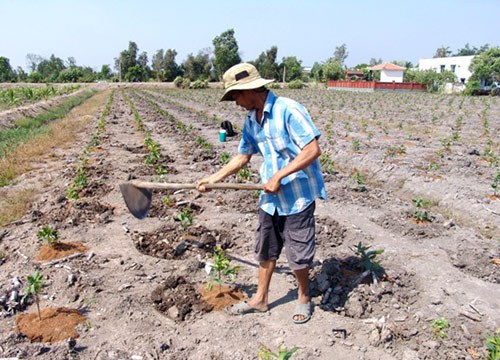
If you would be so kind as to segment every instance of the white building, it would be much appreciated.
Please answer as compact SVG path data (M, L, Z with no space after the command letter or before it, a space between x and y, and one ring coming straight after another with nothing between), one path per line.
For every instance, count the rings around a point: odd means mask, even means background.
M469 67L474 56L474 55L470 56L466 56L444 57L440 58L420 59L419 62L419 70L432 70L439 73L443 72L447 70L455 73L459 81L463 83L466 83L472 74L469 70Z
M380 82L388 82L403 83L404 72L407 68L390 63L383 63L369 68L369 70L377 70L381 71L380 76Z

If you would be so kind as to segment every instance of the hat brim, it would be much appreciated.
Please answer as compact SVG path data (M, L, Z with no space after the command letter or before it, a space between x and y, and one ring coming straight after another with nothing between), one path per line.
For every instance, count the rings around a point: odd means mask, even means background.
M271 79L267 79L259 78L247 83L237 84L234 85L226 89L223 96L220 100L221 101L232 101L233 99L231 93L232 92L238 90L250 90L259 88L275 81L275 80Z

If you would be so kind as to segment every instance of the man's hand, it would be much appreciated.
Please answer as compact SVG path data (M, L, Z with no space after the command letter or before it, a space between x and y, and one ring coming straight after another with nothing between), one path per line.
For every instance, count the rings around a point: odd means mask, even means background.
M212 183L210 179L211 178L206 178L199 180L197 183L197 190L201 192L206 192L211 191L210 189L206 189L204 185L204 184L208 184Z
M269 193L275 194L279 191L281 183L281 178L276 175L278 174L275 174L264 186L264 192Z

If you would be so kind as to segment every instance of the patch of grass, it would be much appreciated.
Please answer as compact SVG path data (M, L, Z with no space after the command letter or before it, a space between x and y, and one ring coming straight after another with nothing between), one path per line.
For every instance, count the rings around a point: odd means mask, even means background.
M90 113L94 112L96 107L107 97L107 91L97 95L88 101L72 110L64 119L54 121L39 128L19 128L7 129L0 132L0 187L8 185L14 178L30 169L30 164L38 158L43 157L50 153L54 147L63 147L74 142L76 137L92 119Z
M27 212L30 207L32 200L33 202L34 189L30 188L10 192L5 194L6 195L2 194L0 202L0 226L3 226L7 224L17 220L23 216Z

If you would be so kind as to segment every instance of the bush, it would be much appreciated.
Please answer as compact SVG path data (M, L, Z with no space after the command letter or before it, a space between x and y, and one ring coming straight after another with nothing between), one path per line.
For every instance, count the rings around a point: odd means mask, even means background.
M199 79L195 81L191 86L192 89L207 89L208 87L208 80L203 80Z
M291 89L301 89L305 86L302 80L297 80L299 79L295 80L294 80L289 83L288 84L288 88Z
M177 76L174 80L174 82L173 82L175 87L180 88L182 87L183 80L184 80L181 76Z
M277 82L272 82L274 83L271 83L265 86L267 86L267 88L272 89L281 89L281 85Z

